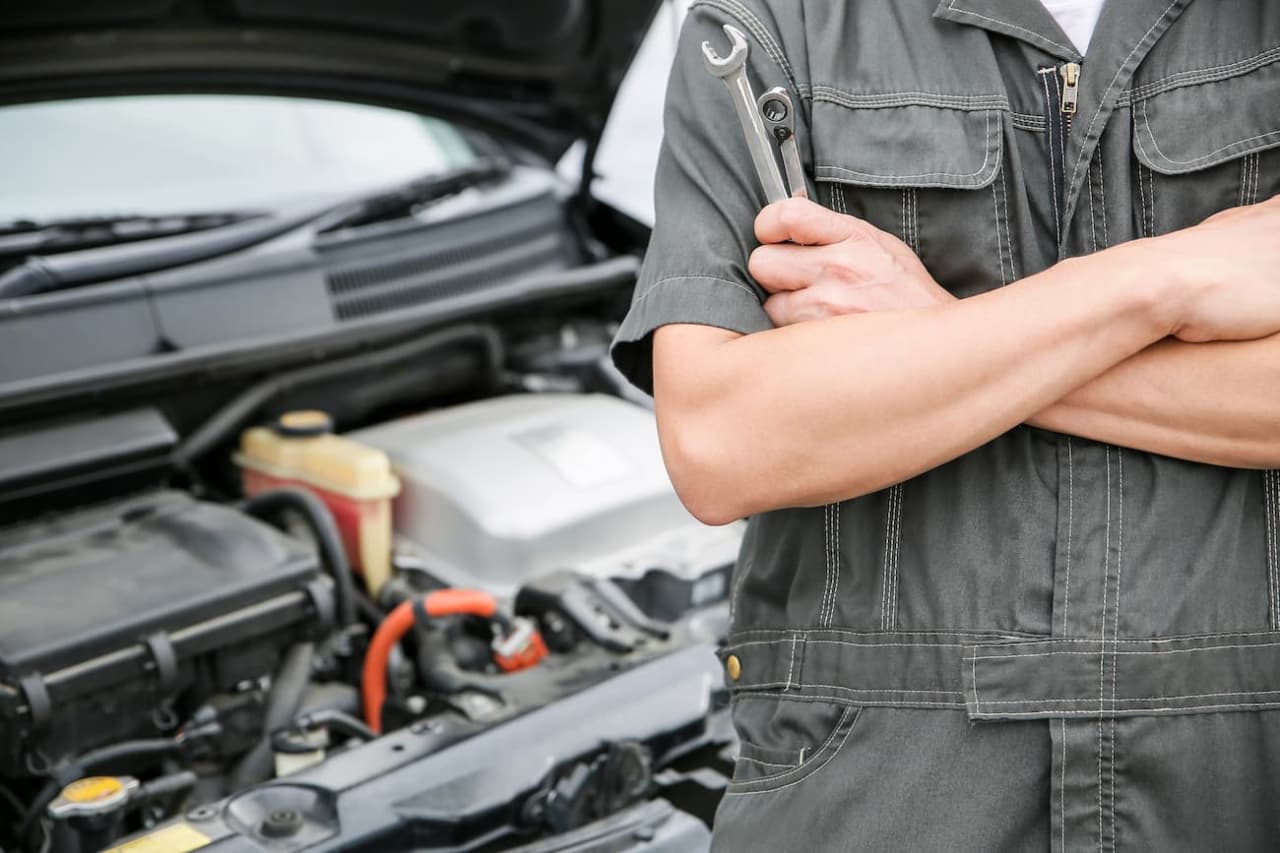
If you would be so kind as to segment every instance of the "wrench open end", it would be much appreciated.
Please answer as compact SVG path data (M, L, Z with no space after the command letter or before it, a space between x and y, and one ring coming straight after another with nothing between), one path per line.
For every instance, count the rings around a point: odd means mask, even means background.
M744 66L748 50L748 43L744 33L731 25L725 24L723 29L731 44L731 50L727 56L721 57L714 49L709 41L703 41L701 47L707 68L710 73L717 77L723 78L728 76Z

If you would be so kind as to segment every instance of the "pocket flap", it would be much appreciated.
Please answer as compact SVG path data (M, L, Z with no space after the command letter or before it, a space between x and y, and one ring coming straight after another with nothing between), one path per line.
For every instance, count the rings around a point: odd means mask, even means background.
M869 187L929 187L959 189L976 189L988 186L995 178L1001 165L1004 109L998 107L958 108L919 104L853 108L826 98L815 89L812 123L816 178Z
M1237 76L1203 82L1203 76L1193 72L1176 75L1150 92L1135 90L1132 108L1134 120L1134 154L1149 169L1165 175L1178 175L1205 169L1244 155L1280 145L1280 111L1276 107L1276 94L1280 89L1280 63L1274 59L1268 64Z

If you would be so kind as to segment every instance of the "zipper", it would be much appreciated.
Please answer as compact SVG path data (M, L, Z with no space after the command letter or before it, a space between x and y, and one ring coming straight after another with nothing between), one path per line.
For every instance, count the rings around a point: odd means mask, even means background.
M1061 231L1065 198L1065 154L1072 121L1077 111L1081 67L1079 63L1071 62L1056 66L1045 66L1038 71L1045 96L1045 117L1047 122L1052 201L1059 245L1061 245Z

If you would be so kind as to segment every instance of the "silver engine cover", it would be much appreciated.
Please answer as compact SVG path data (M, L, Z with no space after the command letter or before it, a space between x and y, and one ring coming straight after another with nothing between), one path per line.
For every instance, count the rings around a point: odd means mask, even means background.
M568 569L604 577L638 576L656 567L693 581L735 559L742 534L742 523L721 527L704 526L687 512L674 493L661 458L653 413L607 395L530 394L501 397L413 416L352 433L349 437L386 451L403 486L394 508L394 528L440 579L454 585L480 586L500 595L511 595L524 580L553 570ZM708 602L724 598L724 573L706 576L716 587L693 592Z

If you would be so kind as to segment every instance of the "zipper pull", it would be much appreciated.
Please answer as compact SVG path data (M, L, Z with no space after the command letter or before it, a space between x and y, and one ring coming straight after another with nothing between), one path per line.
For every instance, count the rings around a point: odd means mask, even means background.
M1081 67L1078 63L1066 63L1060 69L1059 73L1063 80L1061 104L1061 111L1064 115L1071 116L1076 115L1078 100L1078 86Z

